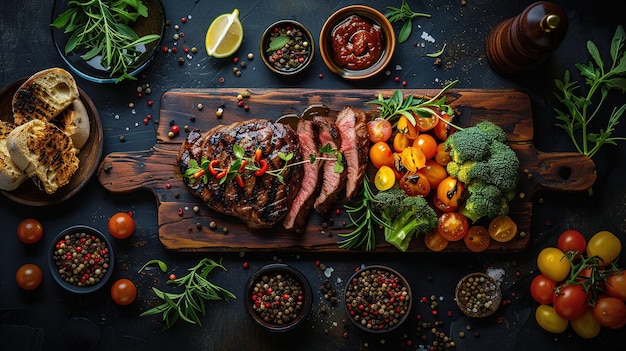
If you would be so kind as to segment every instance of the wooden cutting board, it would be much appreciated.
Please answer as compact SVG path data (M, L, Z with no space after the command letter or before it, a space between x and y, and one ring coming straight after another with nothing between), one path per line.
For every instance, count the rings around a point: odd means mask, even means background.
M338 111L348 105L374 113L377 106L366 102L376 98L379 92L388 98L394 90L366 90L242 89L230 88L226 89L181 89L168 91L162 95L156 144L150 150L110 153L101 162L97 175L102 186L112 193L128 193L140 190L152 191L157 199L159 236L161 242L167 249L185 251L275 251L356 252L338 248L339 234L351 231L341 225L349 220L340 204L336 207L341 210L323 218L315 213L311 215L305 233L296 233L283 229L280 224L269 230L251 231L239 220L212 211L185 188L176 161L176 155L185 136L184 128L198 128L204 132L219 124L227 124L251 118L275 119L286 114L300 114L310 105L323 104L332 111ZM486 91L478 90L464 90L447 93L447 101L457 112L459 126L470 126L482 120L490 120L501 126L508 134L511 146L518 154L521 162L519 190L520 194L511 204L510 215L518 225L518 236L508 243L492 243L487 250L493 252L513 252L527 248L531 234L532 197L538 187L559 191L583 191L592 186L595 180L595 165L590 159L577 153L544 153L534 149L531 105L528 96L522 92L511 90ZM398 252L393 246L386 243L380 233L375 252ZM409 252L422 252L427 250L421 237L412 241ZM467 251L463 242L452 242L444 252ZM434 90L404 90L403 93L431 96L438 92ZM167 136L172 124L180 126L181 133L173 137ZM248 108L238 107L238 94L250 95L242 101ZM223 116L217 119L215 111L223 107ZM215 229L210 228L211 221L217 225Z

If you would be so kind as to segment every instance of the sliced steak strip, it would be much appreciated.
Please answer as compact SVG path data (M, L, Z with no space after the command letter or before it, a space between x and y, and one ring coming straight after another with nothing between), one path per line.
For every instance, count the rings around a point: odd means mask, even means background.
M345 184L346 176L347 172L336 173L334 168L338 160L328 160L324 162L322 171L323 173L322 178L323 178L321 191L314 204L314 208L320 213L326 213L337 199ZM329 144L333 150L339 150L341 143L340 135L335 124L325 117L315 116L313 119L313 124L317 132L321 147ZM331 158L335 157L335 155L325 154L322 156Z
M351 199L361 184L368 164L368 156L369 142L367 130L367 123L370 117L362 110L350 107L346 107L339 112L335 123L340 134L341 138L341 145L340 152L342 153L347 165L346 198Z

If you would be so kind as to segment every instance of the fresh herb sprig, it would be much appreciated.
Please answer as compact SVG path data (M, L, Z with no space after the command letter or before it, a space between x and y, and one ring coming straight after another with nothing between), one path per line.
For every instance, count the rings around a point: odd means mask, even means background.
M387 11L384 16L392 23L400 21L404 22L398 35L398 42L401 43L405 42L410 36L412 31L412 20L417 17L431 17L431 15L426 13L413 12L406 0L403 0L401 6L397 7L387 6Z
M414 126L416 123L414 113L420 117L428 117L438 116L432 108L436 107L451 116L455 113L450 106L446 104L446 97L442 95L453 87L459 80L455 80L448 84L433 97L417 97L412 94L405 96L401 90L395 90L391 97L385 99L380 92L376 100L367 101L368 103L378 105L378 112L374 118L382 118L394 123L403 114Z
M570 71L565 71L563 80L556 79L555 83L557 90L554 94L566 110L555 108L557 114L556 118L562 123L555 124L565 130L579 152L592 158L604 144L616 145L616 141L625 141L626 137L616 137L612 135L621 117L626 110L626 104L612 110L609 116L606 129L600 129L599 133L591 132L589 128L592 122L598 115L604 102L606 101L609 91L616 89L626 92L626 37L623 27L619 25L611 41L610 54L612 62L611 66L607 69L596 45L591 41L587 41L587 49L593 60L586 64L575 64L588 87L586 95L577 95L576 91L580 87L575 81L571 81Z
M148 8L139 0L69 0L67 9L56 18L51 25L56 28L63 29L65 33L72 33L64 49L66 54L83 47L88 50L82 57L86 62L101 54L100 62L103 67L110 70L110 77L118 77L117 82L127 79L136 80L129 72L143 52L136 50L136 46L150 43L160 38L159 34L151 34L140 37L129 25L137 20L141 16L148 17Z
M351 232L338 234L343 238L339 243L340 248L350 249L363 248L367 251L375 250L376 244L376 228L381 226L386 227L390 226L374 212L372 205L374 195L369 185L369 181L366 176L363 185L363 196L353 205L344 205L349 217L351 224L354 228Z
M205 301L211 301L236 299L235 295L229 291L208 281L208 275L214 268L220 268L226 271L226 268L222 264L208 258L204 258L195 266L189 269L189 273L182 277L172 280L168 280L167 284L174 284L185 289L182 293L165 292L153 286L153 293L165 302L140 314L143 316L162 314L163 326L163 330L171 328L179 318L189 323L193 324L202 325L198 313L204 315L206 311Z

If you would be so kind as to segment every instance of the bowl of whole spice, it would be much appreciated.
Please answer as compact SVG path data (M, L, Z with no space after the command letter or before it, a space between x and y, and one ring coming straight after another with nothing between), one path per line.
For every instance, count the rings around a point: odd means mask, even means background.
M312 63L315 50L313 37L307 28L302 24L294 20L280 20L268 26L261 37L260 46L260 51L262 59L267 68L278 75L287 77L294 76L304 71Z
M104 286L113 274L114 256L112 246L108 238L96 229L85 225L75 225L64 230L55 237L49 249L49 265L52 276L59 285L68 291L81 294L94 292Z
M484 273L477 272L466 275L458 283L455 292L455 299L458 307L463 313L470 317L486 317L494 313L500 305L502 296L500 285L494 278Z
M312 303L312 292L308 280L298 271L292 267L284 264L271 264L263 267L250 278L246 287L246 304L247 312L256 324L269 331L276 332L285 332L293 329L302 323L309 315Z
M375 265L362 268L353 274L348 281L345 288L344 297L345 307L350 321L361 330L371 333L385 333L395 330L407 319L412 307L412 294L410 286L405 278L395 270L386 266Z

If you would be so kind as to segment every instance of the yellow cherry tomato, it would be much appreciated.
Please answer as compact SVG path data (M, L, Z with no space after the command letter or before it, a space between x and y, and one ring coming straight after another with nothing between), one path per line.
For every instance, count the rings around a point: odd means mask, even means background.
M426 162L426 158L423 152L419 149L415 147L408 147L403 150L401 154L402 162L405 167L408 171L415 172L419 169L425 166Z
M563 332L567 329L568 321L560 317L555 311L552 306L546 305L541 305L536 308L535 314L536 320L541 327L548 332L558 334Z
M398 133L394 136L393 143L393 147L395 151L396 152L400 153L401 152L406 148L412 145L413 141L409 138L407 134L399 133Z
M380 167L377 172L375 176L374 181L375 185L378 190L383 191L387 190L393 187L395 183L396 179L394 171L388 166L384 166Z
M410 139L414 139L417 137L418 133L416 126L411 123L406 116L402 115L399 119L397 124L396 127L399 133L407 135Z
M596 337L601 331L602 327L599 323L594 316L592 308L588 308L583 315L570 321L572 327L576 333L578 335L582 338L588 339Z
M570 271L570 261L562 251L555 247L546 247L538 254L537 263L539 270L548 278L554 281L562 281L567 277Z
M605 266L609 264L614 260L619 257L621 250L621 244L620 239L611 232L607 231L600 231L591 237L587 244L586 252L588 257L599 256L598 265Z

